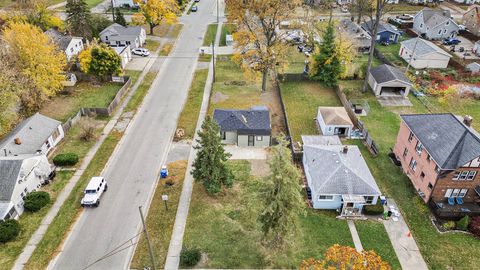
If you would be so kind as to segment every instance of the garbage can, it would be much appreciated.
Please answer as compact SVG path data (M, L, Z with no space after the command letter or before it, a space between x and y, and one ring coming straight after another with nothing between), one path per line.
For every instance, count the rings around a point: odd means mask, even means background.
M161 178L166 178L168 175L168 170L166 166L164 166L166 165L162 166L160 174L161 176Z
M386 197L384 196L380 196L381 204L382 205L386 205L387 201L386 203Z

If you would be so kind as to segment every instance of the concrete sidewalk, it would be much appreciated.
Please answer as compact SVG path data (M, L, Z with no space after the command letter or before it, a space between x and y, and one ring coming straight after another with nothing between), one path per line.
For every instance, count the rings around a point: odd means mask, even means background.
M389 220L384 221L383 223L394 249L394 250L401 265L402 269L415 270L428 270L428 267L421 254L415 240L411 234L410 230L408 226L400 214L396 222L392 216ZM389 207L393 205L395 209L398 209L394 200L388 197L387 201Z
M352 239L354 243L355 248L357 252L361 252L363 251L363 247L357 231L353 220L347 220L347 223L352 236Z
M58 213L61 207L66 200L77 183L102 144L112 129L113 129L121 115L125 107L143 80L148 71L155 61L153 58L147 64L145 68L132 88L124 99L122 104L117 109L114 115L104 128L99 139L89 151L83 160L79 168L72 177L61 192L52 207L43 219L38 229L34 233L17 259L12 269L15 270L23 269L24 266L28 261L45 234L49 226ZM156 56L160 52L160 47L155 53Z

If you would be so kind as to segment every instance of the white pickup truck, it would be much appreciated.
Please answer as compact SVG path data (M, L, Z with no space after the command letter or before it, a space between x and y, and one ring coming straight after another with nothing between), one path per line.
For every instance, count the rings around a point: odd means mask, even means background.
M107 191L108 186L106 181L104 177L92 177L89 183L85 189L84 192L84 196L81 201L81 205L84 207L89 206L95 206L95 207L99 206L100 202L100 198L105 191Z

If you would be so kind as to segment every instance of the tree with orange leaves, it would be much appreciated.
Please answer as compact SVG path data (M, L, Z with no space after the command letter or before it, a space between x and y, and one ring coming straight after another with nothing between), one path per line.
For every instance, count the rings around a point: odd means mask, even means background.
M299 267L300 270L335 270L339 269L358 270L391 270L391 266L372 250L368 251L357 252L354 248L347 246L341 246L336 244L327 250L322 260L310 259L304 260Z

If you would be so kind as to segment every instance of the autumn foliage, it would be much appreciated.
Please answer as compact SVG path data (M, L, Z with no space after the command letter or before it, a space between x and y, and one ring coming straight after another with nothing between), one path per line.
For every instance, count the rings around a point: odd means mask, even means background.
M153 34L153 28L163 23L171 24L177 21L177 13L179 13L179 7L176 0L151 0L147 1L139 0L134 0L140 7L141 13L134 14L134 17L131 19L137 24L148 24L150 29L150 34Z
M367 270L390 270L391 268L389 264L381 259L382 258L373 251L367 251L357 252L354 248L347 246L341 246L337 244L328 249L324 255L323 260L309 259L302 262L299 268L301 270Z

